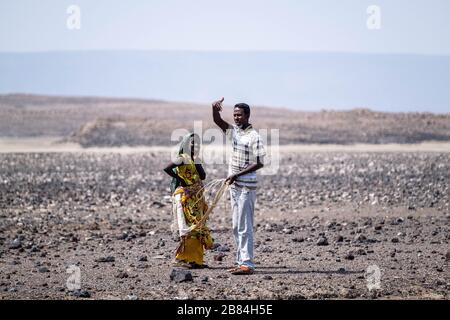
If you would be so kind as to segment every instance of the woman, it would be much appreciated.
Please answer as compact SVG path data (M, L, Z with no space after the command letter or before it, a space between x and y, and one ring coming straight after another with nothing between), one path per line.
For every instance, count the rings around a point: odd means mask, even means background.
M209 230L204 223L199 227L193 230L192 227L197 224L206 212L208 207L203 196L203 186L202 182L206 177L205 171L198 159L200 137L196 134L190 133L182 140L178 156L174 162L169 164L164 170L168 174L173 177L171 187L174 203L174 215L176 216L180 237L180 243L176 252L176 265L191 268L201 268L208 267L203 263L204 249L211 249L213 245L213 240Z

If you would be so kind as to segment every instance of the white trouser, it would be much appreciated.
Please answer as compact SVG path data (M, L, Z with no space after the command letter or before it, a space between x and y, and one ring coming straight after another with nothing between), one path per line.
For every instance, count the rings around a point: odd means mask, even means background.
M237 248L237 253L236 257L238 265L244 265L251 268L254 268L253 257L253 232L254 210L256 195L256 190L253 190L246 187L240 187L234 184L230 187L231 200L231 204L233 215L232 219L233 223L233 232Z

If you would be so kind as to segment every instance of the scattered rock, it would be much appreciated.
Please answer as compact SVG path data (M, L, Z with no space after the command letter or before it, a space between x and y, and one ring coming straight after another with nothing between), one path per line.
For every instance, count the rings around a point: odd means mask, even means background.
M158 247L164 247L165 246L165 242L164 239L159 239L158 243Z
M273 252L273 248L269 246L263 246L261 250L261 252L265 253L269 253Z
M223 261L223 259L226 255L223 253L221 252L213 256L214 261Z
M78 298L90 298L91 296L91 295L88 291L84 290L75 290L71 292L71 296L72 295Z
M346 273L346 269L342 267L338 269L338 273L342 273L340 274Z
M38 271L41 273L46 273L50 272L48 268L44 266L40 267L39 267Z
M324 246L328 245L328 241L326 237L320 237L316 243L319 246Z
M115 257L111 256L105 256L107 257L102 257L96 260L96 262L104 263L115 262Z
M165 204L159 201L153 201L151 205L152 206L153 206L157 208L161 208L165 206Z
M354 241L357 242L361 243L367 241L367 240L366 236L362 234L359 234L355 236Z
M346 254L344 258L347 260L354 260L355 257L354 256L352 252L348 252L350 253Z
M19 249L22 247L22 241L19 239L18 238L14 239L11 243L10 242L9 249L14 249L12 250Z
M170 276L170 280L171 280L178 283L190 281L193 281L192 273L187 270L179 269L174 269L176 268L172 269Z
M224 252L229 252L230 250L230 248L228 246L224 245L219 245L215 250L215 251Z
M116 278L122 279L127 278L129 277L128 273L124 271L120 271L116 276Z

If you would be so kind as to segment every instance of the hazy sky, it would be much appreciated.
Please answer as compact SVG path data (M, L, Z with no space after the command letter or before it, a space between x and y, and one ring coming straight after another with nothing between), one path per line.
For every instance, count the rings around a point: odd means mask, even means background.
M275 50L310 51L336 51L382 53L450 54L450 0L316 0L312 1L290 0L228 0L224 1L210 0L130 0L126 1L108 0L0 0L0 51L35 51L109 49L218 50ZM381 30L368 30L366 23L368 16L366 10L369 5L378 5L381 10ZM75 4L81 9L81 30L69 30L66 25L68 6Z

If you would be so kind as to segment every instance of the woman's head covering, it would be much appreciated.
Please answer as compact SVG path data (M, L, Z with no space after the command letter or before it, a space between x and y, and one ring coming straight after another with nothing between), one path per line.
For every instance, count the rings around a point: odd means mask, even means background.
M191 146L190 145L191 138L194 137L194 133L192 132L184 136L180 144L179 150L178 151L178 155L185 154L186 154L190 155L191 151L190 150Z
M191 149L190 142L192 137L194 137L194 133L192 132L184 136L180 144L179 149L177 154L179 155L186 154L190 155L190 147ZM173 194L178 186L179 186L179 182L177 178L172 178L171 185L170 184L171 193ZM173 171L175 172L176 169L174 167Z

